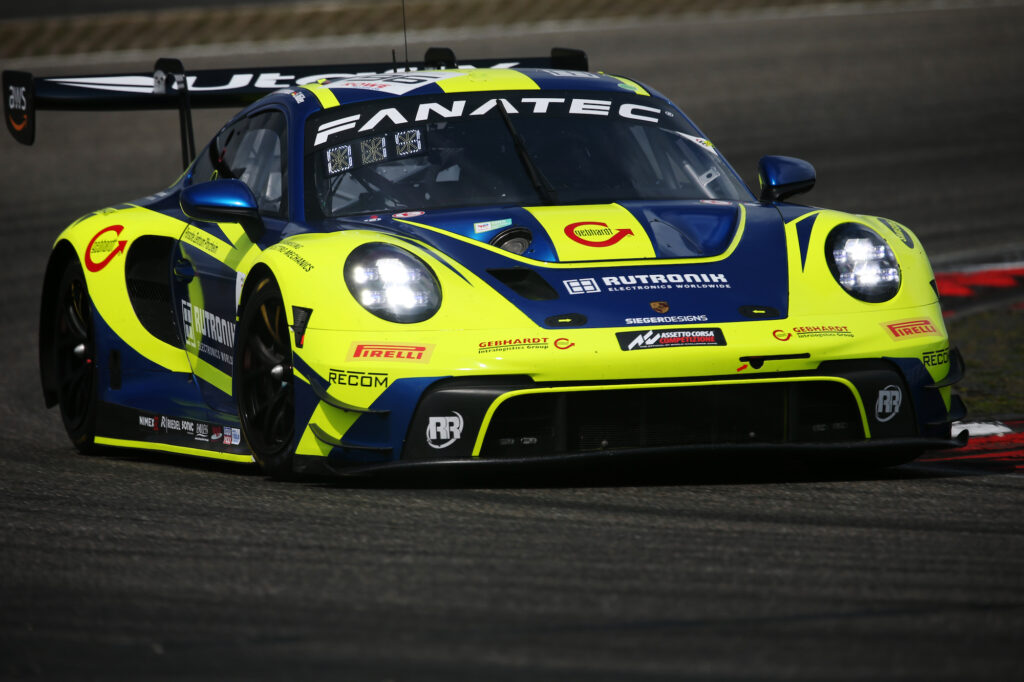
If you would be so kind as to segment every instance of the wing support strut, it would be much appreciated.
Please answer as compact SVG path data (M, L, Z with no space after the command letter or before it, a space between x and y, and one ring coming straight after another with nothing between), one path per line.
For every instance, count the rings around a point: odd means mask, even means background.
M154 94L173 95L173 89L177 89L179 108L179 116L183 169L187 169L195 155L195 147L190 98L184 67L180 59L173 58L159 58L154 65Z

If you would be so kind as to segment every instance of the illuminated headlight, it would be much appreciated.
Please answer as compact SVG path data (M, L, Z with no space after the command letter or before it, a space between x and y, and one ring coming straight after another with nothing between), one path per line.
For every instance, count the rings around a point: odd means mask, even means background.
M352 295L368 311L386 320L403 323L412 323L424 321L434 315L440 306L441 296L440 285L430 268L420 259L406 250L384 243L369 243L356 248L348 257L344 271L345 281Z
M894 297L899 289L901 279L899 266L891 249L879 235L865 226L849 223L835 228L826 240L826 257L835 280L851 295L866 302L884 302Z

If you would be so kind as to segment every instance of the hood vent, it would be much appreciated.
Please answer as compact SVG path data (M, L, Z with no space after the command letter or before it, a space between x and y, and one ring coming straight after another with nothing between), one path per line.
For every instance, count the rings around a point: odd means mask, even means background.
M536 301L553 300L558 298L558 293L535 271L524 268L508 268L506 269L489 269L487 272L516 293L526 299Z

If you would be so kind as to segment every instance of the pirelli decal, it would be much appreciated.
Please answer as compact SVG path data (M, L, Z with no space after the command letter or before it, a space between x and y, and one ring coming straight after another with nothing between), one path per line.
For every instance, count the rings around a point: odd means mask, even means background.
M910 339L925 336L942 336L942 332L930 319L924 318L909 319L882 323L883 327L892 338L897 341Z
M351 346L346 359L350 361L410 362L417 363L428 363L432 354L434 346L433 344L398 344L384 343L354 342Z

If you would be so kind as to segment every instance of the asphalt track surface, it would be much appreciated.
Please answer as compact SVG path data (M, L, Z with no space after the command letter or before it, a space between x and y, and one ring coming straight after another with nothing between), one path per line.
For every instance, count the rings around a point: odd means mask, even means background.
M62 114L43 112L35 149L0 140L4 370L0 375L0 678L87 679L763 679L1019 680L1024 669L1024 476L958 462L910 465L870 475L828 474L785 462L682 462L671 470L571 472L514 478L392 480L368 484L274 483L245 468L136 453L99 457L74 455L55 412L44 410L37 382L35 347L39 288L49 244L62 226L87 210L149 193L174 179L179 158L175 114ZM457 53L475 56L542 53L554 44L584 47L596 68L632 75L667 93L688 111L749 181L761 154L789 154L815 162L820 184L809 197L815 204L892 217L915 229L937 262L1009 258L1024 244L1020 215L1024 49L1020 47L1024 7L637 25L616 29L452 41ZM238 57L262 64L377 59L374 50ZM218 116L203 114L198 138L212 135Z

